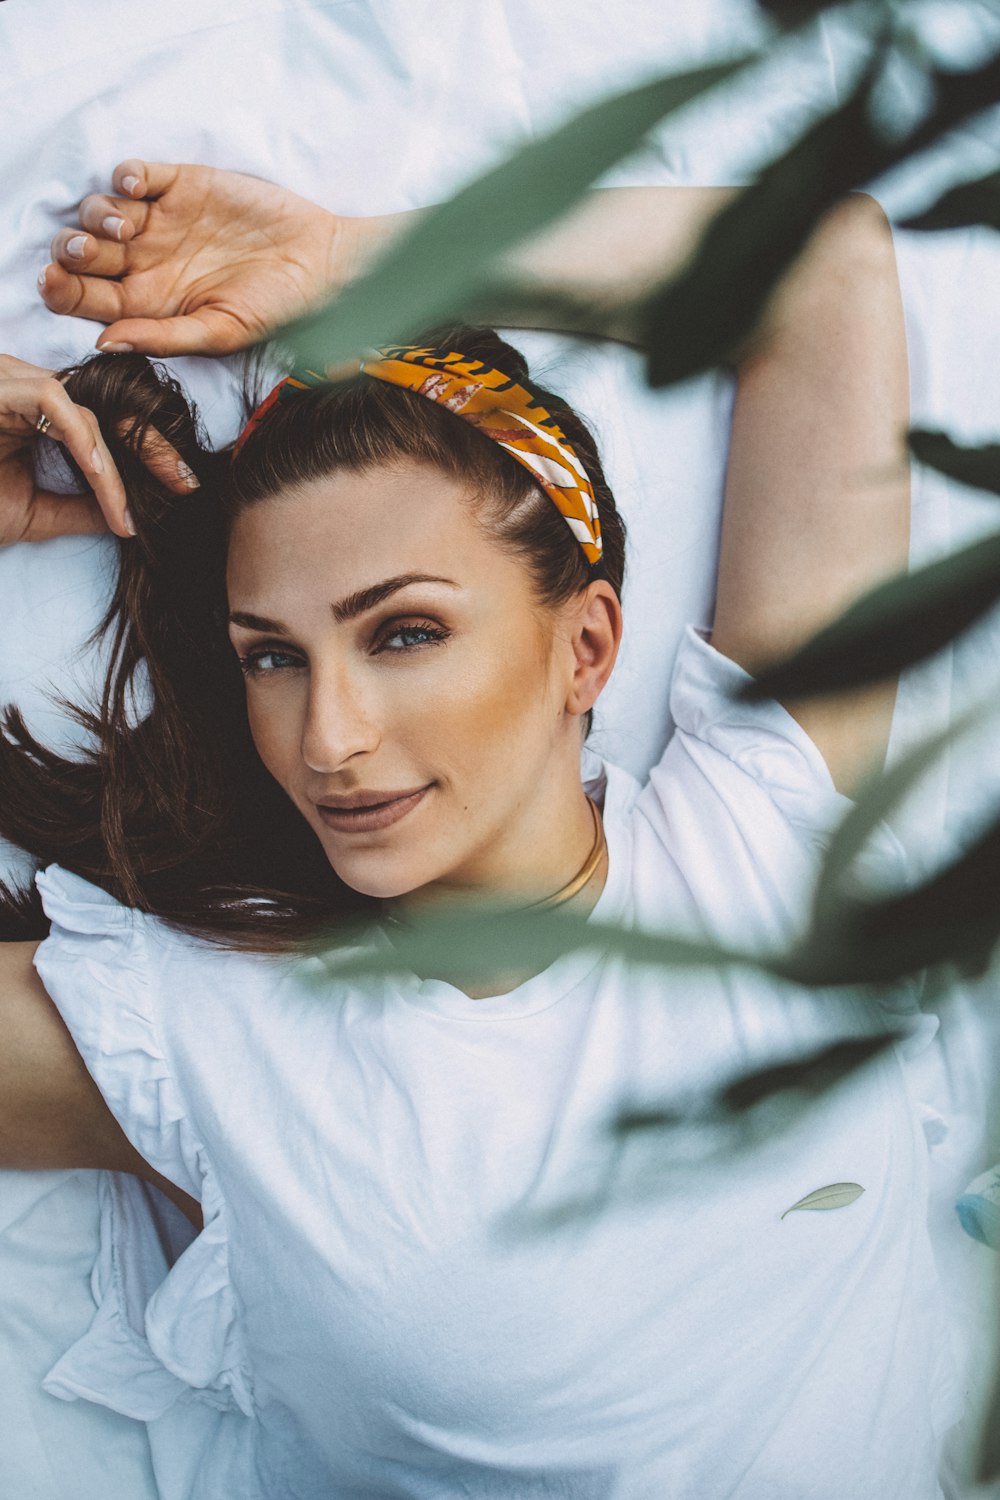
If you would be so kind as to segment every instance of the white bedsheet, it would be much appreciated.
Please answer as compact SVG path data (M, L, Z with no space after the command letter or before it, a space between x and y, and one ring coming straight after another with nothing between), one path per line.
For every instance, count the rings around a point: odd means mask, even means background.
M48 313L34 291L50 238L86 192L107 189L111 167L123 156L202 161L270 177L347 214L388 211L437 201L515 142L547 128L579 105L651 74L728 53L760 31L751 0L617 0L614 6L545 0L175 0L168 6L11 0L0 14L0 94L4 127L0 158L0 349L45 365L66 363L91 349L99 328ZM645 390L637 357L624 351L581 350L536 333L519 339L543 377L562 386L596 426L632 537L624 654L598 715L595 748L641 775L669 733L666 688L682 625L710 622L731 393L727 380L710 375L663 394ZM8 1421L0 1452L0 1493L30 1500L181 1500L175 1435L41 1392L38 1380L93 1315L89 1273L96 1251L95 1176L73 1173L0 1176L0 1382ZM910 343L914 421L947 425L971 440L1000 428L996 335L1000 310L1000 236L974 231L940 237L896 236ZM50 739L71 733L45 696L53 686L71 692L93 674L80 648L106 593L114 543L65 539L0 551L0 597L7 636L0 658L0 701L16 700ZM746 88L664 130L612 179L624 182L740 182L814 110L841 97L855 61L848 35L827 21L814 45L771 67L766 87ZM956 1297L956 1339L963 1345L961 1308L983 1293L991 1253L963 1238L950 1204L969 1178L984 1166L979 1118L993 1042L966 1004L962 1021L943 1027L941 1059L962 1107L938 1153L933 1227ZM997 685L1000 626L991 618L963 646L904 678L893 736L893 755L961 704ZM996 793L1000 751L982 743L974 755L941 763L898 828L919 862L943 835L958 835ZM914 481L913 556L920 560L996 523L996 503L920 473ZM996 116L964 129L932 168L899 174L879 189L890 209L920 204L948 175L969 176L1000 164ZM239 370L234 362L175 360L217 441L234 433ZM993 6L969 4L964 35L944 38L955 55L999 35ZM920 5L929 33L946 6ZM0 852L0 869L14 867L16 854ZM970 1370L984 1358L970 1347Z

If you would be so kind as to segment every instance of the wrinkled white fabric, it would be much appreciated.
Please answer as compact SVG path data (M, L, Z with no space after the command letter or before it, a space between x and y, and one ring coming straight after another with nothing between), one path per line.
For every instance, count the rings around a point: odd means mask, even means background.
M204 1204L205 1226L131 1318L113 1276L104 1276L95 1323L47 1377L49 1391L94 1398L128 1415L157 1416L190 1399L223 1413L224 1442L207 1441L190 1498L421 1500L446 1494L509 1500L573 1495L574 1500L848 1500L937 1500L940 1441L963 1407L928 1230L928 1109L946 1132L948 1104L910 1064L933 1047L938 1018L920 1012L912 983L878 1003L861 991L806 992L740 968L649 973L596 953L572 953L507 995L475 1001L442 981L337 982L320 960L237 955L177 934L55 866L37 877L53 927L36 965L112 1109L145 1159ZM588 765L589 786L603 798L611 871L592 920L687 931L766 949L794 933L819 851L846 806L810 739L778 704L742 705L731 696L747 676L690 629L679 654L670 707L679 727L645 788L615 766ZM879 1027L900 1018L906 1035L883 1057L803 1114L772 1108L732 1130L682 1127L613 1141L606 1127L617 1109L680 1105L740 1074ZM905 855L884 827L868 853L869 878L905 881ZM818 1187L855 1182L863 1193L839 1209L781 1214ZM109 1196L103 1235L110 1260L136 1258ZM542 1229L531 1218L591 1200L597 1213Z

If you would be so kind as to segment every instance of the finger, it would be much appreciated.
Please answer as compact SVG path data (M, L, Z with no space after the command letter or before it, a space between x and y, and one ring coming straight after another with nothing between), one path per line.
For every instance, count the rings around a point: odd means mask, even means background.
M29 504L28 519L19 540L33 542L40 542L64 535L108 534L107 521L96 500L88 496L65 496L42 490L35 492Z
M124 307L124 294L122 284L117 281L101 277L68 272L60 264L52 263L45 268L39 278L39 290L47 307L54 312L110 323L121 317Z
M120 276L127 268L127 246L86 233L77 228L60 230L52 240L50 248L51 258L71 273L85 273L89 275Z
M43 378L53 376L55 372L48 368L36 366L6 354L0 354L0 376L6 379L16 379Z
M73 402L57 379L50 378L39 382L9 382L4 393L21 416L30 418L32 410L49 418L48 435L65 446L86 478L111 529L123 537L135 534L126 519L126 500L124 487L93 414Z
M149 212L148 204L95 193L82 200L78 210L79 223L83 229L98 237L119 243L130 240L144 228Z
M140 449L142 460L151 473L170 490L175 493L185 493L200 486L199 480L174 447L154 427L147 427ZM131 435L136 422L132 419L125 419L118 424L118 433L126 442Z
M118 164L114 170L112 180L115 191L130 199L155 198L163 195L175 182L178 168L175 164L149 163L137 158L129 158Z
M111 324L97 340L97 348L111 351L134 350L150 355L167 357L192 354L209 355L228 354L250 346L255 340L245 326L230 314L206 308L187 315L158 319L121 319Z

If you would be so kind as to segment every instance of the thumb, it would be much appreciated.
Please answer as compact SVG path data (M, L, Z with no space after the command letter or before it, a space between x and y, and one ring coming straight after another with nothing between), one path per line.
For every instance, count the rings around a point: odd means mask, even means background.
M211 309L202 309L192 314L157 319L135 318L118 320L106 328L97 341L97 349L108 352L138 352L152 356L213 355L229 354L250 346L255 340L243 324L231 314Z

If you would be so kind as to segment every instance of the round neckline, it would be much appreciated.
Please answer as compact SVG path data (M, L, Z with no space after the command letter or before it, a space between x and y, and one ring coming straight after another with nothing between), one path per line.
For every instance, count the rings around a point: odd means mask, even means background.
M452 984L436 979L421 980L416 974L387 976L388 990L401 1002L440 1016L474 1021L511 1020L534 1014L555 1005L573 989L602 961L602 953L589 948L564 954L545 969L506 994L473 999ZM600 762L599 775L586 779L585 789L601 807L608 850L608 871L605 884L586 922L613 923L620 920L628 895L629 831L625 813L638 788L627 774ZM383 949L392 942L382 926L375 930L375 940Z

